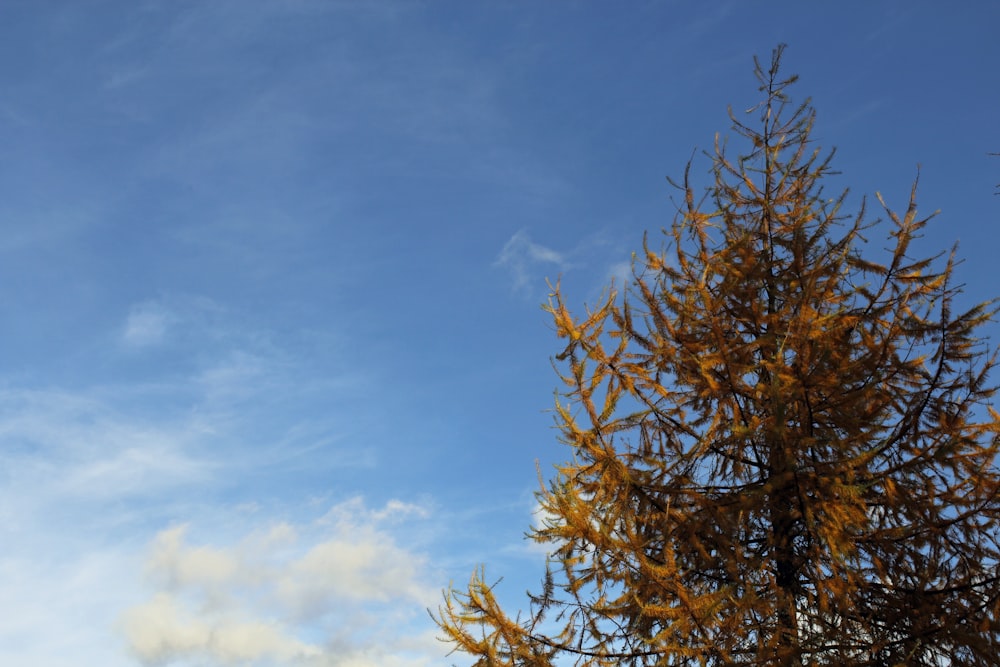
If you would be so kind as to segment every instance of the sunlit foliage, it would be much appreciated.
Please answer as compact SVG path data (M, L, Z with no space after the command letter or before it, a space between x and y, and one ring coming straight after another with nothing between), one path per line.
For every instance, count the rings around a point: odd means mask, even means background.
M556 357L565 388L556 409L558 426L573 455L538 497L549 519L530 536L552 551L544 584L522 616L504 612L484 571L477 572L465 590L450 590L437 618L447 640L481 666L618 665L1000 665L998 550L1000 417L991 407L987 374L996 362L975 332L994 314L990 302L957 313L953 256L913 257L912 244L928 221L917 213L914 188L906 212L894 212L878 197L887 219L870 223L863 209L850 217L821 188L831 162L810 140L815 114L808 102L794 106L786 93L795 79L779 76L780 47L768 63L755 62L763 100L744 115L732 113L733 126L748 148L736 158L719 142L711 156L713 181L703 196L684 175L678 212L661 250L647 243L633 265L634 280L623 294L613 289L581 318L573 316L557 286L547 307L566 348ZM889 241L879 261L862 257L863 235L887 232Z

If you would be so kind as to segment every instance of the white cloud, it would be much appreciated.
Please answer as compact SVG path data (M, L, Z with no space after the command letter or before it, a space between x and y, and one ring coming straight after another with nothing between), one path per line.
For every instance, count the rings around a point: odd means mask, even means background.
M388 501L382 509L368 509L361 497L355 497L336 505L322 518L320 522L338 525L349 524L354 524L360 520L368 522L398 521L408 516L414 516L425 519L428 515L428 511L422 506L393 499Z
M147 78L150 72L148 67L132 65L129 65L119 68L108 74L102 87L106 90L114 90L133 85Z
M591 279L597 279L596 286L602 289L607 288L607 279L612 278L620 289L628 284L632 277L632 260L613 261L608 258L612 253L620 257L620 251L616 250L618 243L612 240L604 233L589 234L577 240L571 247L561 251L536 243L523 228L517 232L505 243L494 264L509 271L515 291L525 291L543 285L543 280L556 278L555 274L586 267L593 267Z
M175 319L173 313L161 303L154 301L147 301L133 306L127 316L122 337L126 345L133 347L146 347L163 342L167 334L168 329Z
M263 659L285 661L321 656L322 650L289 637L280 625L258 621L244 621L228 618L200 618L187 613L171 594L159 593L149 601L128 611L124 620L124 629L129 638L132 651L144 664L192 656L203 656L222 664L232 664Z
M259 395L262 386L272 384L279 380L275 360L256 353L243 350L235 350L224 355L212 365L204 369L195 380L204 395L206 404L216 406L234 403Z
M136 656L194 651L195 659L248 664L239 650L282 665L312 659L316 637L297 636L308 613L326 623L325 605L373 606L372 614L403 599L423 617L418 575L426 570L419 557L383 529L420 516L422 509L405 503L339 508L344 520L306 526L278 521L237 541L196 541L197 527L173 526L154 539L155 531L190 516L218 529L262 515L276 497L262 491L257 513L245 510L248 497L258 498L248 479L288 491L293 503L312 492L310 487L284 487L282 476L295 466L315 468L342 435L331 432L341 416L327 407L336 393L356 390L354 379L320 376L303 361L273 344L269 335L207 299L180 294L141 303L123 312L112 335L121 349L155 345L170 363L167 372L142 377L142 381L57 388L0 387L0 537L5 547L0 557L0 615L7 620L0 629L0 665L136 665ZM358 577L358 590L328 575L316 592L303 579L321 566L338 563ZM407 566L386 563L387 581L401 587L403 598L381 584L369 566L384 557L406 557ZM331 459L330 467L358 465L368 448L360 444ZM130 657L118 626L138 634ZM355 550L367 554L371 562L348 565ZM322 403L330 414L314 417L307 406ZM144 561L157 595L143 587ZM134 354L114 358L116 363L133 364ZM386 613L386 618L405 621L400 612ZM136 610L119 624L124 609ZM381 621L366 624L372 633ZM351 525L362 531L352 539ZM366 645L348 642L360 652Z
M121 665L123 650L115 640L114 627L121 610L134 601L142 541L131 536L154 516L191 501L181 490L213 479L212 464L193 455L187 449L198 436L193 422L161 414L157 420L122 413L108 395L96 390L86 394L52 390L6 389L0 392L0 466L0 539L5 546L0 558L0 616L6 620L0 627L0 664L57 667L84 664ZM152 507L151 501L169 499Z
M507 241L494 264L503 267L509 270L514 281L514 287L519 290L527 288L532 281L536 279L535 273L539 265L551 264L558 270L563 270L568 267L568 262L562 253L532 241L525 230L519 230Z
M628 285L631 281L633 276L632 269L632 260L624 260L615 263L610 266L608 271L609 277L613 279L619 289Z
M178 588L188 586L197 586L206 589L227 586L238 572L239 564L234 556L222 550L209 547L186 547L183 540L188 527L183 525L163 531L157 535L147 564L148 570L165 576L169 588Z
M531 532L543 529L548 526L560 523L560 517L546 510L536 498L531 511L530 520ZM541 555L547 557L553 550L553 545L532 539L526 535L522 542L520 542L511 550L517 552L523 552L529 555Z
M83 663L109 665L137 664L134 656L181 655L186 651L215 664L251 664L245 655L259 655L261 663L322 665L312 648L316 638L294 636L306 611L319 615L328 603L339 609L352 599L359 606L400 604L401 597L378 583L378 574L365 564L355 565L359 588L352 598L350 584L328 577L316 594L303 579L320 565L348 558L331 547L363 551L373 559L404 556L413 567L387 567L389 581L410 592L406 608L424 609L413 596L424 591L415 577L424 571L422 561L378 526L420 516L422 509L399 501L369 509L359 502L334 509L322 525L301 526L278 521L234 543L193 543L194 528L171 527L152 540L153 532L165 522L192 516L218 528L262 513L221 507L214 503L219 489L249 470L276 470L280 464L269 452L271 433L260 434L257 421L246 426L228 419L231 397L250 383L260 396L279 385L286 394L308 392L293 381L299 377L266 349L258 355L247 335L234 342L254 348L252 361L239 356L239 346L220 363L256 369L251 384L246 373L198 373L167 382L93 387L81 390L4 388L0 390L0 537L6 546L0 558L0 616L7 619L0 629L0 664L64 667ZM135 636L132 659L116 629L124 609L135 610L119 624ZM158 598L142 588L143 560L157 587ZM275 440L280 445L286 422L277 419ZM382 602L367 600L366 593L381 594ZM222 330L219 347L232 342ZM408 617L386 613L386 618L405 621ZM349 647L361 651L366 645L349 641ZM184 323L197 322L182 309ZM318 425L308 433L322 436ZM352 525L362 532L351 538ZM377 629L381 620L364 626Z
M0 615L5 620L0 626L0 665L43 665L47 667L74 667L81 664L120 665L120 649L112 639L116 614L128 601L127 590L132 582L128 574L133 564L128 544L117 544L114 549L95 548L88 540L41 535L27 527L17 530L2 530L4 551L0 558Z
M165 664L190 659L206 665L236 664L381 667L388 664L409 667L436 664L446 650L435 641L424 610L438 599L439 590L426 584L428 565L423 555L401 545L393 530L408 527L413 522L396 522L399 518L426 516L424 508L394 500L379 508L368 508L359 497L336 505L321 519L298 527L284 522L221 545L190 544L188 525L162 530L153 542L147 561L147 575L157 589L150 599L125 611L122 626L130 651L144 664Z
M19 472L0 488L0 515L7 499L17 503L19 517L30 517L33 509L53 509L67 502L78 508L84 503L148 496L210 478L213 464L189 454L188 448L201 434L197 420L162 418L158 423L121 414L102 398L57 391L8 390L0 392L0 438L6 445L0 452L0 466Z

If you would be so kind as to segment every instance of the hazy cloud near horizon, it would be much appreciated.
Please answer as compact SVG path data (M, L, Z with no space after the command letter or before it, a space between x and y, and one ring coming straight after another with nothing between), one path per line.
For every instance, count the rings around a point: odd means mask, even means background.
M417 666L427 664L439 647L426 630L406 630L438 598L438 590L429 582L433 573L425 556L402 547L393 534L393 525L427 517L425 508L393 500L378 509L369 509L360 497L341 502L308 526L277 523L224 545L191 543L186 525L160 531L150 548L146 564L147 577L155 591L149 599L126 610L122 622L131 652L145 664L153 665L183 660L206 660L214 664L352 665L373 667L390 664Z

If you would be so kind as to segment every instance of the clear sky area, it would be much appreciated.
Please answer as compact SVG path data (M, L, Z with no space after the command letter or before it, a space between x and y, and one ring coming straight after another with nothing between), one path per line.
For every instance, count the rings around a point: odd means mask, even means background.
M1000 153L1000 2L750 2L459 2L403 0L5 1L0 3L0 599L0 664L37 667L134 666L440 667L469 662L440 643L428 613L451 581L460 587L482 562L512 607L542 579L545 554L523 538L532 523L538 479L571 454L557 439L551 412L558 380L549 360L563 349L540 306L557 278L580 313L614 277L621 281L647 230L654 248L674 216L676 192L669 184L693 158L692 179L708 184L706 151L730 134L727 107L740 117L759 100L751 61L785 42L784 70L801 76L792 93L817 107L816 145L837 150L829 195L849 187L848 213L867 197L872 220L880 216L874 193L903 210L919 168L921 211L941 210L917 249L927 255L957 247L968 304L999 295ZM878 260L887 244L876 226L865 251ZM746 148L731 135L730 152Z

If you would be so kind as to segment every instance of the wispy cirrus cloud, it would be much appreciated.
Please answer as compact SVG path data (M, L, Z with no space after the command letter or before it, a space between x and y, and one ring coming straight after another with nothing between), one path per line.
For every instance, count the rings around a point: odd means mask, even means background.
M585 267L591 268L600 288L606 287L609 279L613 280L618 288L624 287L632 279L632 260L611 259L621 256L621 251L606 233L595 233L576 240L569 249L557 249L535 242L525 229L521 229L510 237L496 258L493 266L505 269L511 277L513 289L519 292L527 292L562 273L574 269Z
M122 414L105 397L55 390L6 389L0 393L0 437L6 445L0 454L0 466L17 471L0 490L0 503L18 496L22 514L31 507L50 508L65 502L101 502L105 499L157 494L176 486L207 479L211 474L212 462L194 454L190 449L201 433L197 420L164 418L154 422Z
M607 272L609 278L613 280L618 287L621 288L629 284L633 277L633 263L631 259L629 260L624 260L612 263L608 268Z
M122 334L123 343L131 347L146 347L162 342L166 337L169 328L176 318L173 312L166 307L161 301L146 301L135 305L131 308L126 320Z
M527 232L523 229L516 232L505 244L495 262L495 266L499 266L508 270L513 280L513 286L515 290L523 290L528 288L532 282L539 279L538 273L542 267L549 266L558 271L564 270L570 265L564 253L532 241Z

